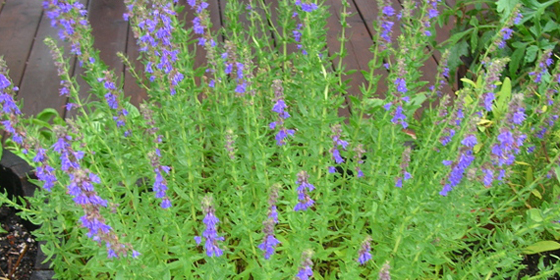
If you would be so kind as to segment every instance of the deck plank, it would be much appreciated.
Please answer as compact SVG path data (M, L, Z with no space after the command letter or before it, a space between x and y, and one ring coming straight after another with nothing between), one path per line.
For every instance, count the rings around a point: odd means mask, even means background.
M16 85L20 85L27 61L42 14L42 6L39 0L9 0L1 5L0 28L0 55L4 56L10 71L9 75Z
M124 65L115 53L120 52L124 53L126 50L128 31L128 22L123 19L123 14L127 10L123 1L105 0L97 0L88 2L88 20L92 28L92 35L94 38L93 48L99 51L100 58L108 67L108 69L114 71L117 85L122 82L124 70ZM85 73L83 68L79 67L75 67L74 75L80 87L80 100L87 100L95 97L90 92L90 86L85 82L81 76ZM69 111L66 117L72 117L76 115L76 110Z
M46 108L53 108L57 110L62 117L64 114L64 108L67 98L59 95L60 81L50 50L44 43L45 38L50 37L59 42L58 45L61 46L58 35L58 27L51 26L51 20L46 16L42 16L40 21L35 40L32 47L21 83L19 92L17 98L24 101L22 111L26 116L36 115ZM41 5L38 1L36 5Z
M125 97L129 97L132 104L138 107L141 102L147 98L147 93L145 89L138 84L138 82L130 72L128 68L125 65L124 82L124 93ZM126 54L134 70L139 77L145 82L144 75L144 68L142 62L138 59L140 54L139 48L137 44L132 31L129 26L127 37Z
M48 107L55 108L64 115L65 97L58 97L59 79L49 51L42 41L47 36L57 37L57 29L50 27L50 20L42 15L40 0L0 0L0 55L4 55L10 69L10 76L20 88L18 99L24 98L24 114L33 115ZM131 60L136 65L139 72L143 70L142 64L137 60L138 50L127 22L121 17L125 10L123 2L119 0L90 0L87 6L95 40L94 46L100 50L101 59L124 81L125 95L131 98L131 102L137 106L147 95L136 83L129 73L123 72L125 68L116 54L117 51L126 52ZM347 31L347 56L343 60L346 70L355 69L359 71L344 79L351 79L349 93L353 95L360 95L360 85L367 83L359 70L369 71L368 63L373 56L369 50L374 33L373 25L378 13L376 1L370 0L348 0L351 6L349 10L353 15L347 20L351 27ZM340 46L338 39L341 30L340 21L341 0L326 0L324 4L330 6L329 10L332 15L328 22L328 47L331 54L338 51ZM226 0L209 0L209 11L213 24L212 31L215 35L223 24ZM440 55L438 51L434 51L431 59L427 61L423 68L425 80L433 82ZM178 17L185 20L185 28L191 27L194 14L184 0L179 3L185 6L184 12ZM448 38L453 21L448 26L438 27L436 41L441 42ZM201 47L196 47L196 68L207 64L205 51ZM270 8L273 24L277 21L278 0L263 0ZM384 79L378 84L384 88L378 89L378 93L386 92L387 84ZM82 97L88 97L88 91L82 80ZM400 8L400 0L394 0L393 6L398 12ZM289 52L298 51L295 44L288 44ZM387 73L383 68L376 71L386 77ZM398 28L394 28L394 38L401 33ZM241 24L247 24L247 19L242 15ZM456 0L445 0L452 7ZM76 75L84 71L77 69L72 72ZM195 44L188 46L191 50L195 49ZM271 34L271 40L279 40ZM452 92L453 86L446 90ZM288 37L292 31L287 31ZM240 0L243 4L247 0Z

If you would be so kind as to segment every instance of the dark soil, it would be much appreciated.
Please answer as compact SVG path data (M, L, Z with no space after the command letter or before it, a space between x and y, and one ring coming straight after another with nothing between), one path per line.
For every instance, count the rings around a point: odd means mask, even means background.
M526 268L522 270L519 276L520 278L524 276L533 276L538 274L539 270L538 266L541 258L544 266L549 267L555 264L560 258L560 250L555 250L553 251L545 252L538 254L526 255L522 263L522 264L526 265ZM547 278L550 280L560 280L560 274L557 272L554 276Z
M23 224L19 216L17 216L14 209L3 205L0 209L0 225L3 230L0 234L0 276L11 280L30 279L32 274L38 248L37 243L33 237Z

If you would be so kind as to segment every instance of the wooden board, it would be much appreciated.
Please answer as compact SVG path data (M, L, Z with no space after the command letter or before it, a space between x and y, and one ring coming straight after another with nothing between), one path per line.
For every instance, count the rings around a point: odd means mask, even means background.
M118 85L123 77L124 69L124 65L115 53L120 52L125 53L126 49L128 34L128 22L123 19L126 8L123 1L105 0L97 0L88 2L88 20L92 28L92 35L94 39L93 47L100 52L99 54L102 61L107 65L110 70L114 71L116 80L114 82ZM84 100L95 97L90 96L90 87L81 77L84 73L84 69L76 65L74 74L80 87L80 99ZM75 116L76 111L72 110L66 115L69 117Z
M41 17L42 11L41 1L33 0L9 0L1 6L0 27L0 56L4 56L10 71L9 75L16 85L20 85L27 61Z

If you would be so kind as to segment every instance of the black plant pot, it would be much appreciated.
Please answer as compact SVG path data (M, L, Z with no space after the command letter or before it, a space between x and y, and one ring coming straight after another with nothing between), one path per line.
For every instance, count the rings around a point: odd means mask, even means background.
M9 232L0 235L0 246L3 245L1 252L5 252L6 256L0 256L0 267L10 268L11 271L24 270L32 270L24 272L20 271L8 279L51 280L54 273L49 267L49 262L42 264L46 257L41 251L38 244L30 233L39 227L15 215L16 210L8 207L2 207L0 210L0 222L2 222L2 227ZM28 178L35 178L34 172L31 166L25 161L9 151L4 149L0 162L0 191L7 192L10 199L18 198L17 201L23 201L25 207L30 207L29 203L26 198L32 196L38 187L28 181ZM23 243L18 244L18 240Z

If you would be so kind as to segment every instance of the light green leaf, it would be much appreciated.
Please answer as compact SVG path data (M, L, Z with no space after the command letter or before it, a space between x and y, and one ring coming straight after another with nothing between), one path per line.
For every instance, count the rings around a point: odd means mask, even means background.
M496 2L497 6L497 10L502 16L502 21L505 21L509 16L513 10L515 6L519 3L519 0L499 0Z
M526 63L530 63L536 60L537 54L539 48L535 45L532 45L527 48L524 60L525 60Z
M538 209L533 208L533 209L528 210L528 215L530 219L531 220L538 223L543 221L544 220L542 216L541 211Z
M500 116L504 114L507 109L508 104L510 99L511 99L511 89L512 91L511 81L507 76L503 81L501 89L498 96L496 104L497 110L497 115Z
M471 85L475 88L477 88L477 84L476 84L471 80L467 78L461 78L461 80L462 82L467 83Z
M540 241L536 243L525 248L521 251L525 254L535 254L543 252L551 251L555 250L560 249L560 245L558 242L552 241Z
M530 192L533 194L533 195L540 199L542 199L542 195L541 194L538 190L534 189Z

